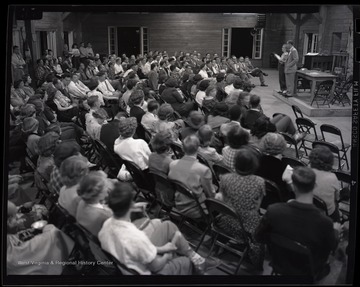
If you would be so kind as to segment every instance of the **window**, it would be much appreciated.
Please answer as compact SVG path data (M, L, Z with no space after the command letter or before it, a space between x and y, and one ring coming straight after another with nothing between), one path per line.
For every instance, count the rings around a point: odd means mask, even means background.
M146 27L141 27L141 53L143 56L146 52L147 54L149 50L148 31L148 28Z
M109 27L108 28L108 48L109 54L117 54L117 28L113 26Z
M229 57L230 52L231 36L231 29L229 28L225 28L223 29L222 38L222 56L227 57Z
M305 34L304 45L304 54L311 53L317 53L318 51L318 34L312 33L307 33Z
M255 34L253 38L253 59L261 59L262 55L262 49L263 33L263 29L257 29Z

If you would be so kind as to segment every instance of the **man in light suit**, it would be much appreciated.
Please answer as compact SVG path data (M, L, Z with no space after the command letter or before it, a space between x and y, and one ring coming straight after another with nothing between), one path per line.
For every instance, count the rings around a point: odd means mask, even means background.
M288 57L286 60L284 69L286 82L287 91L284 91L283 94L286 97L293 97L295 93L295 76L297 69L297 63L299 59L298 53L296 49L294 48L293 43L291 40L287 41L286 49L288 53Z
M204 209L206 210L204 202L206 198L213 198L215 195L215 189L212 183L212 173L208 167L200 163L197 159L197 153L200 143L198 137L195 135L190 135L185 138L183 142L183 148L186 155L181 158L170 163L168 178L182 183L192 191L196 195ZM187 197L176 191L175 198L176 209L180 211L191 218L196 219L201 217L201 213L196 204L195 200Z

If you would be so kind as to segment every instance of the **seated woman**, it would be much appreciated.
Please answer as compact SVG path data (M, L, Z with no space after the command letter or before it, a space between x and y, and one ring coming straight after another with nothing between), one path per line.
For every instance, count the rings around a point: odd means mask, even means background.
M103 171L91 171L90 173L84 176L79 185L79 188L77 192L81 199L77 207L76 216L76 221L90 232L95 236L97 236L102 227L103 223L110 217L112 216L112 212L110 208L104 204L104 200L108 195L113 183L107 176Z
M212 84L211 83L205 91L205 96L202 103L202 107L208 111L211 112L215 106L217 102L219 102L218 98L221 93L221 91L216 85Z
M39 157L37 161L37 167L34 175L35 183L38 188L43 188L44 186L42 180L43 179L48 183L50 180L50 176L55 165L54 159L53 155L57 145L60 141L60 135L55 132L49 132L42 136L39 140L38 144L39 152Z
M8 229L7 234L7 243L6 266L8 275L61 275L64 266L60 264L46 264L46 262L54 262L59 261L63 262L67 260L74 246L73 240L53 225L49 224L45 226L40 234L34 235L33 230L29 230L30 239L21 236L22 233L15 233L13 228L17 223L17 209L15 205L8 201L7 224ZM31 260L38 263L44 262L44 264L31 264ZM23 264L18 263L23 261Z
M217 153L216 149L212 147L210 147L210 145L214 136L214 132L213 131L209 125L202 125L204 126L200 127L197 133L198 137L200 141L200 146L198 152L201 155L206 158L209 162L209 163L214 164L214 163L218 164L222 163L223 159L223 156Z
M259 168L256 173L257 175L269 180L277 184L280 189L282 196L284 201L294 197L286 182L283 181L283 174L287 166L281 161L282 154L286 148L286 142L283 136L277 133L267 133L261 140L259 146L262 153L260 160L260 164Z
M270 132L275 133L276 131L276 126L272 123L270 121L266 116L262 116L256 120L253 127L252 127L250 132L251 136L249 144L254 147L258 148L261 140L266 134Z
M158 133L152 138L151 145L154 151L149 157L149 168L150 172L157 172L167 176L169 172L169 165L173 160L171 157L173 153L170 148L170 144L172 143L172 139L170 131L165 130ZM163 186L161 182L156 182L155 190L158 196L166 206L174 206L174 193L173 189L168 186Z
M38 146L38 142L40 138L39 134L38 133L39 124L38 120L32 117L28 117L23 120L22 127L22 131L26 145L29 150L31 154L32 159L37 159L37 156L38 158L40 152Z
M340 195L340 185L338 180L336 176L332 171L334 160L334 156L332 152L326 147L317 147L312 149L309 156L310 162L311 167L315 173L316 177L316 181L315 186L313 190L313 194L323 200L326 204L329 217L331 217L334 222L340 222L340 212L338 208L338 202Z
M254 174L259 165L258 159L254 153L250 148L244 147L239 149L234 158L235 173L227 174L223 175L220 182L220 188L216 198L223 201L232 207L238 212L242 219L245 231L251 235L250 245L249 258L255 269L262 271L265 252L264 246L254 241L253 236L261 218L259 211L262 200L265 194L265 183L264 179ZM244 232L241 228L239 222L225 215L220 217L218 224L225 230L240 240L244 237L241 236Z
M170 104L165 103L160 106L158 112L158 116L159 120L153 124L153 125L151 129L154 135L162 131L168 131L170 132L172 137L172 141L176 142L181 143L179 139L179 134L180 130L184 127L184 122L182 119L174 120L176 121L171 121L172 118L174 113L174 110Z
M26 95L30 97L36 94L35 93L35 92L31 85L32 81L32 78L27 74L25 74L22 78L24 85L22 88Z
M232 170L235 171L235 164L234 159L236 154L240 149L242 147L248 145L250 136L248 132L239 126L233 126L229 131L227 134L226 142L230 145L226 146L225 146L222 152L223 157L223 161L226 166Z
M204 274L204 272L219 265L219 260L205 259L191 249L188 243L176 226L176 225L169 221L156 221L150 234L138 229L130 220L131 214L135 208L133 201L134 191L132 185L128 183L117 182L109 195L108 204L113 212L113 216L105 221L98 235L101 246L104 250L110 253L122 263L128 267L136 271L142 275L159 274L164 275L191 275L193 264L195 268L195 274Z
M166 102L170 104L181 116L185 116L186 117L189 113L190 111L194 109L194 105L191 101L185 102L185 98L179 93L177 89L178 85L177 80L173 78L169 78L165 83L166 87L162 93L161 94L161 98Z
M79 202L80 202L80 198L77 193L81 179L89 172L89 169L87 159L81 156L77 155L76 156L72 156L63 161L60 168L61 182L63 183L63 187L60 189L58 202L62 207L68 211L68 213L74 217L76 216L77 207Z
M208 80L202 80L199 85L199 90L196 95L195 97L195 101L197 102L200 107L202 107L204 98L205 98L206 94L205 92L208 87L209 87L210 83L210 81Z

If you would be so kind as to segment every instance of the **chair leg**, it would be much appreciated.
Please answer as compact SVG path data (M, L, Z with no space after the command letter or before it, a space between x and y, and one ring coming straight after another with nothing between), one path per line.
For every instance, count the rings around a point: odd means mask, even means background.
M197 252L203 242L206 235L209 229L208 226L203 233L201 237L200 241L195 250Z
M215 235L210 249L208 253L208 256L210 256L213 250L217 240L218 234L219 233L215 233Z
M346 153L346 151L343 151L343 157L340 159L345 159L346 164L347 166L348 171L349 169L349 164L348 159Z
M238 273L242 263L246 257L248 253L249 249L249 247L246 247L246 248L243 253L243 255L240 260L237 267L235 272L234 275L238 275Z

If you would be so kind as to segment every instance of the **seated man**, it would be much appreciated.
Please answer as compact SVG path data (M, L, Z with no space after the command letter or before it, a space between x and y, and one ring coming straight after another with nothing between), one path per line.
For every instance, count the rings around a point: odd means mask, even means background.
M255 233L255 239L260 242L268 242L270 233L278 234L307 246L310 250L312 254L315 273L320 279L328 274L330 270L327 263L330 252L334 250L337 246L337 236L340 229L340 224L333 223L331 219L322 214L321 210L316 207L313 203L313 191L317 177L312 169L308 167L299 167L294 170L291 178L296 198L285 203L276 203L269 206L266 213L263 217Z
M100 133L102 124L106 124L107 123L106 118L108 118L108 116L105 110L101 108L101 103L98 97L96 96L90 96L88 100L88 104L90 108L90 112L85 115L86 123L86 130L93 139L100 139ZM101 115L105 120L100 124L98 119Z
M75 100L80 101L85 101L87 98L87 93L90 92L90 89L79 80L79 74L75 73L71 75L71 80L67 87L69 93Z
M187 241L179 231L175 224L169 221L164 222L151 220L149 224L152 224L153 228L152 232L143 231L131 222L130 218L132 212L136 210L133 200L134 192L132 184L117 182L109 195L108 204L114 215L105 221L98 235L99 240L103 249L111 254L122 263L142 275L158 274L165 275L192 275L192 264L193 262L196 274L204 274L204 271L217 266L219 262L205 259L191 249Z
M265 84L265 81L264 76L268 76L268 75L258 68L254 68L249 58L249 57L245 56L245 61L243 57L240 57L240 62L242 62L242 60L245 64L247 74L248 74L254 77L259 77L259 79L262 87L263 86L269 86Z
M250 109L246 111L243 115L241 119L241 126L247 129L252 129L257 119L261 117L266 117L261 108L260 103L261 99L258 95L252 94L249 101ZM294 124L289 116L280 113L269 120L275 125L278 132L284 132L289 134L293 136L296 141L300 141L306 134L298 132Z
M125 118L125 114L124 112L121 112L117 113L113 120L107 123L102 125L100 133L100 141L104 143L107 148L112 152L114 151L114 144L115 140L119 137L120 133L119 132L119 126L120 120L121 118Z
M208 167L198 162L197 157L197 153L200 145L200 141L196 135L190 135L183 140L183 147L185 154L183 158L173 161L170 165L168 177L170 180L174 180L184 184L187 187L198 197L199 201L203 206L204 210L207 210L204 204L205 198L213 198L215 195L215 189L212 183L212 173ZM185 196L178 192L175 193L175 204L177 209L191 218L200 218L201 214L197 207L196 202L191 198Z
M97 75L98 79L98 83L97 90L101 92L103 95L105 99L110 100L118 100L118 99L121 94L121 92L114 89L114 88L106 77L106 72L100 71Z

